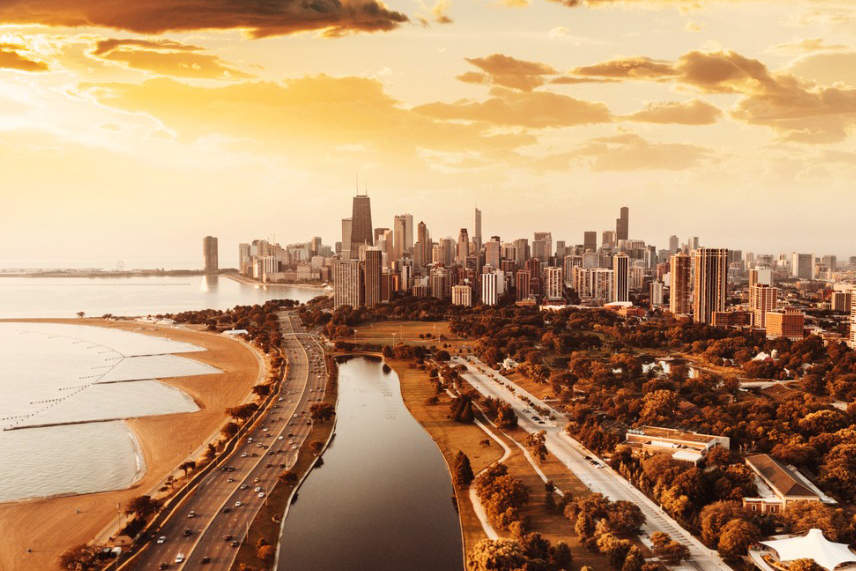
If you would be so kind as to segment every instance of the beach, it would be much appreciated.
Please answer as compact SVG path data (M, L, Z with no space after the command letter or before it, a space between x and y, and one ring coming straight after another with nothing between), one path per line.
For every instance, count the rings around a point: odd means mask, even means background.
M99 537L102 531L113 533L115 529L105 530L114 521L124 505L134 497L155 493L165 478L176 471L176 467L187 459L195 459L211 437L216 436L226 419L224 410L243 402L249 397L251 388L265 373L255 352L240 341L201 331L145 324L134 321L70 320L14 320L120 328L137 333L159 336L204 347L207 351L180 355L219 368L223 373L169 379L161 382L186 392L201 408L197 412L172 414L131 419L126 422L136 438L144 460L145 472L140 480L128 489L87 494L18 501L0 505L0 569L56 569L58 557L69 548Z

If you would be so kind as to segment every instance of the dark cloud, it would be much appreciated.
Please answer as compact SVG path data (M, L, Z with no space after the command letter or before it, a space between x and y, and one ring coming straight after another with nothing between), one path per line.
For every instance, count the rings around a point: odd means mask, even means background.
M513 57L497 53L486 57L476 58L465 58L467 62L480 69L483 73L469 71L456 78L464 82L500 86L525 91L530 91L541 86L547 81L546 77L558 74L556 70L546 64L517 59Z
M655 60L645 57L633 57L629 58L620 58L589 66L579 67L573 70L573 74L582 78L589 77L619 79L639 79L664 81L677 74L677 73L669 62Z
M149 34L158 34L166 32L211 29L245 29L255 38L318 30L329 36L338 36L356 32L389 31L408 21L407 15L390 9L378 0L97 0L4 0L0 5L0 20L5 23L38 24L57 26L98 26Z
M48 65L43 62L36 61L19 53L26 50L25 46L17 44L0 43L0 68L31 72L43 72L49 69Z

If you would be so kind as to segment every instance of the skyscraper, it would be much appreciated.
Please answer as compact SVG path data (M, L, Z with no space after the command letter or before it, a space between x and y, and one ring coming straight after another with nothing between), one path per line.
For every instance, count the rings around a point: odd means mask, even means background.
M405 223L404 228L404 251L412 253L414 245L414 237L413 216L410 214L403 214L404 219Z
M793 276L802 279L814 279L814 254L806 254L794 253L792 256L792 272Z
M460 264L465 264L467 256L469 255L469 240L467 228L461 228L459 235L457 246L457 254L456 261Z
M629 239L629 207L622 207L620 210L620 217L616 221L616 239L617 241Z
M211 274L217 273L219 269L218 239L216 237L206 236L203 240L203 247L204 269L206 273Z
M614 301L621 302L627 302L630 300L629 295L630 286L629 271L629 258L625 253L621 253L613 257L613 274L614 284L613 289Z
M427 265L432 262L432 245L428 229L424 222L420 221L417 231L417 238L420 250L419 255L421 255L420 263Z
M355 257L361 245L373 246L373 228L372 223L370 199L368 195L356 195L353 199L352 228L351 231L351 257Z
M532 246L532 257L536 257L541 261L547 263L552 254L552 232L535 232L534 234Z
M670 300L669 309L672 314L676 316L689 314L691 310L691 259L689 255L681 253L671 256L670 262Z
M545 292L546 296L549 301L561 301L563 298L564 283L563 276L563 267L548 267L545 271Z
M678 236L672 235L669 239L669 250L672 255L678 252L679 246L679 240Z
M601 243L604 248L610 247L614 247L616 243L616 231L606 230L602 232L602 238Z
M352 258L351 253L352 239L351 241L352 231L352 218L342 219L342 249L341 260L347 260Z
M584 238L583 251L593 251L593 252L597 250L597 231L585 231L584 234Z
M383 264L382 253L380 249L372 247L365 250L364 287L364 305L367 307L373 307L382 301L381 281Z
M480 249L482 244L482 212L477 208L475 208L475 221L474 240L476 243L478 249Z
M393 240L394 244L392 250L393 254L392 259L397 260L401 259L406 248L407 219L405 215L398 215L394 217L393 232Z
M693 295L693 320L699 323L712 324L712 313L725 311L727 291L728 250L723 248L700 248L696 249L694 254L695 268Z
M481 293L481 302L485 305L496 305L498 302L499 276L502 275L498 272L491 272L481 275L481 282L482 286Z
M485 258L486 264L491 266L494 269L500 269L501 257L501 245L498 237L492 237L485 245Z

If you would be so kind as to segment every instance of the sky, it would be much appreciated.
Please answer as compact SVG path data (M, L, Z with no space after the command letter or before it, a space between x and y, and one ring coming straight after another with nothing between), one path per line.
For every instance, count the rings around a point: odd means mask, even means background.
M669 235L699 236L703 245L774 254L796 251L856 256L856 137L856 5L850 0L356 0L99 0L2 0L0 14L0 267L107 265L122 260L133 266L200 267L202 236L219 236L222 267L236 264L238 243L264 237L286 244L321 236L327 245L340 239L341 218L349 216L357 178L371 196L375 227L390 227L395 214L408 213L427 224L435 240L473 227L473 207L483 210L483 236L497 235L508 241L544 230L569 244L582 243L582 231L612 229L620 206L630 207L630 237L666 248Z

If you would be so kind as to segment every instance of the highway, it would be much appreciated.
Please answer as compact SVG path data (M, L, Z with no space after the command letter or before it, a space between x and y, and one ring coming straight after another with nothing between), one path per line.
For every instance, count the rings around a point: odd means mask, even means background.
M289 362L287 375L274 402L221 467L207 475L154 536L165 538L152 541L128 568L143 571L162 569L205 569L229 571L249 526L282 472L294 465L298 453L312 427L309 411L311 405L323 399L327 376L323 348L315 337L306 333L295 312L282 312L279 316L283 340L283 354Z
M511 405L518 417L519 426L531 434L542 430L546 431L546 445L550 453L564 463L592 492L600 492L612 500L625 500L638 504L647 519L642 531L648 536L660 530L690 548L691 559L678 568L708 571L727 571L732 569L723 562L716 552L709 549L665 513L651 500L609 467L605 465L579 443L564 432L564 416L489 367L475 357L454 357L451 365L465 365L468 370L460 375L483 395L501 399ZM538 406L550 409L560 421L556 423L539 415L521 396L527 397ZM644 536L642 540L651 543Z

